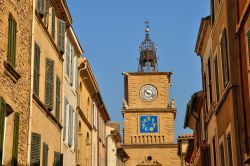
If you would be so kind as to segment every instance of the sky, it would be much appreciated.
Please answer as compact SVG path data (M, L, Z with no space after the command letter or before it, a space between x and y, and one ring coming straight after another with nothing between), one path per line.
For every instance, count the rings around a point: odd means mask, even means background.
M190 133L192 130L183 129L186 105L193 93L202 89L201 76L201 62L200 57L195 54L194 50L199 29L201 18L209 15L209 0L176 0L172 1L168 0L67 0L70 12L73 19L73 27L84 52L83 56L88 58L96 79L98 83L101 94L112 121L116 121L120 122L123 128L123 119L121 111L124 88L122 72L137 72L139 53L138 48L145 36L145 20L150 20L150 37L157 45L158 69L162 72L174 72L171 78L172 84L169 97L175 99L175 103L177 110L177 114L175 124L175 137L182 134Z

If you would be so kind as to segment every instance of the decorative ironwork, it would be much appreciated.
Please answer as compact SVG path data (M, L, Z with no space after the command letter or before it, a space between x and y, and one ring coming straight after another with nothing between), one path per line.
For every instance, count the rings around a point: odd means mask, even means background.
M145 21L146 27L145 32L146 32L144 41L143 41L139 47L140 55L139 61L138 72L156 72L158 71L158 67L156 53L156 49L157 49L154 43L150 38L149 33L149 21Z

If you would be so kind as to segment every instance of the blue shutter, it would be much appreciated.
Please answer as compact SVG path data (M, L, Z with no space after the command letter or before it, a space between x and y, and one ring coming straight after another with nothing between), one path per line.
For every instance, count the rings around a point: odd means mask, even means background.
M3 98L1 96L0 99L0 164L2 163L3 157L2 159L3 155L3 150L4 134L5 124L6 108L6 104Z

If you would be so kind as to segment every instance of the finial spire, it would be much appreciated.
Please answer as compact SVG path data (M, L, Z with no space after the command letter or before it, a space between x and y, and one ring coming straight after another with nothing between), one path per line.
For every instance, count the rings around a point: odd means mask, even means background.
M150 23L147 19L144 23L146 24L146 28L145 31L146 33L144 41L141 44L139 48L140 52L139 64L138 69L139 72L154 72L158 71L157 59L156 54L156 47L153 41L150 39L149 34L149 25Z

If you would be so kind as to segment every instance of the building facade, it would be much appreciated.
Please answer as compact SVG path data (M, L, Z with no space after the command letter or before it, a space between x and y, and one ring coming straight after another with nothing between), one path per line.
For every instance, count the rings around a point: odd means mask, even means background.
M168 166L180 165L180 160L177 154L177 144L174 143L174 124L176 112L176 109L174 105L174 100L170 101L169 96L170 80L171 72L159 72L157 66L156 49L154 44L149 37L149 30L147 25L146 32L146 36L140 47L140 54L138 72L123 73L125 85L125 96L123 104L124 128L124 143L123 147L130 158L124 164L128 166L161 165Z
M191 105L187 110L188 118L185 120L186 126L194 130L194 140L202 140L198 144L201 148L201 156L202 164L211 165L246 165L249 161L249 139L248 132L249 126L248 122L249 94L248 64L249 60L249 38L248 31L249 25L249 1L227 0L216 1L211 0L211 11L210 16L202 19L196 45L195 52L200 56L202 65L202 76L203 88L201 97L204 102L203 107L198 107L197 100L191 100ZM198 149L194 149L194 153L199 152ZM197 113L197 118L191 113ZM194 148L197 146L194 143ZM190 124L195 124L195 126Z
M1 1L0 4L0 77L0 165L12 165L14 166L27 164L27 149L28 145L27 138L28 138L29 118L30 93L31 91L30 86L31 72L30 74L31 66L31 54L32 22L32 14L33 6L32 1L20 1L16 2L10 1Z

